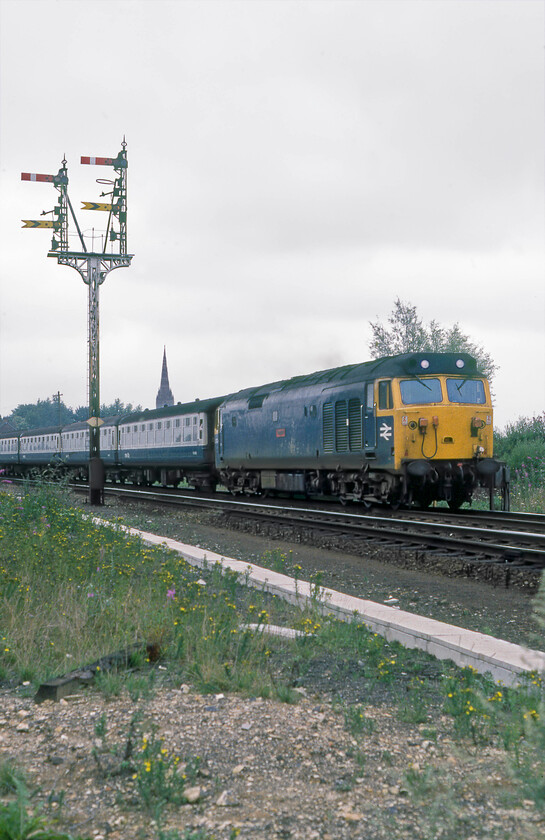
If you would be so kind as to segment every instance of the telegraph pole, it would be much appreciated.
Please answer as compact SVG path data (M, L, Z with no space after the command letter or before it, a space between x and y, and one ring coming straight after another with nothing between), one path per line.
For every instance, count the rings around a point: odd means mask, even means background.
M57 401L58 409L58 422L59 428L61 425L61 399L62 395L59 390L57 393L53 395L53 400Z
M95 505L102 505L104 501L104 466L100 456L100 427L103 422L100 417L99 346L99 289L109 272L117 268L130 266L133 255L127 254L127 172L128 165L125 138L116 158L96 157L81 157L81 164L107 166L113 168L115 175L114 179L97 178L97 182L112 188L100 194L109 197L107 203L82 201L82 210L104 211L109 214L101 252L88 250L68 195L68 183L67 162L64 158L57 175L21 174L21 180L51 182L58 191L58 202L52 211L44 211L41 215L51 215L51 218L43 221L23 220L23 228L52 228L54 232L48 257L55 257L60 265L65 265L78 271L88 289L88 360L89 432L89 503ZM77 250L70 250L68 240L68 220L69 212L74 222L81 248ZM92 248L95 238L93 233Z

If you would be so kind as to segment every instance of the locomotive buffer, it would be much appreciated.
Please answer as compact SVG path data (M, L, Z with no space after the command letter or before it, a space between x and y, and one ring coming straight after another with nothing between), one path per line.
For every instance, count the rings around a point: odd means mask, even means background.
M58 202L53 210L41 213L52 217L47 220L23 220L23 228L52 228L54 232L48 257L55 257L60 265L65 265L78 271L88 288L88 357L89 435L89 503L95 505L102 505L104 501L105 470L100 455L100 428L102 421L100 415L99 352L99 289L109 272L117 268L130 266L133 255L127 254L127 171L128 165L125 138L122 147L116 158L81 156L81 164L113 167L115 179L97 179L97 183L108 185L111 189L102 193L101 197L110 197L108 202L82 202L82 209L107 212L108 218L102 251L88 250L68 195L67 161L63 159L58 175L45 175L30 173L21 173L21 180L52 183L59 193ZM74 222L81 246L81 250L70 250L68 244L68 217L69 211ZM93 231L92 248L96 236Z

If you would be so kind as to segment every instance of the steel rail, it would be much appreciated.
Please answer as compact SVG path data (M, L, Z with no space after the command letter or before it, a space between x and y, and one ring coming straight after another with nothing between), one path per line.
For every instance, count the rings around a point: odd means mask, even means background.
M545 514L510 511L509 512L472 509L467 509L452 511L446 508L431 508L424 510L408 509L397 512L408 520L418 520L423 518L432 519L441 519L445 521L462 522L467 519L484 524L489 523L495 528L516 525L521 528L537 528L541 526L545 532ZM383 514L386 517L397 514L386 508Z
M491 562L537 569L545 568L545 534L541 529L537 532L485 528L457 523L452 520L460 513L433 511L431 520L421 520L429 511L403 511L403 517L391 515L391 511L383 510L377 515L319 508L306 508L300 505L265 504L253 501L221 498L216 495L209 497L197 496L194 491L179 491L106 485L105 494L176 505L217 510L297 526L310 527L339 533L384 542L393 539L397 547L439 548L452 554L461 549L469 556L472 562L487 563ZM511 515L503 512L496 515L503 525L514 521L505 518ZM81 483L69 486L72 490L87 491L87 484ZM523 515L522 523L531 524L527 518ZM536 525L542 525L539 514ZM464 515L471 516L472 512L468 511Z
M452 552L462 549L473 557L482 556L513 565L545 567L545 534L511 530L497 531L472 525L462 525L451 522L425 521L389 516L375 516L368 514L279 505L271 505L244 500L196 497L189 493L169 492L163 493L148 489L144 490L106 487L106 493L164 503L189 505L193 507L221 509L225 512L246 515L297 526L311 526L325 530L340 529L353 535L381 540L393 540L414 546L442 548ZM479 562L491 562L486 559Z

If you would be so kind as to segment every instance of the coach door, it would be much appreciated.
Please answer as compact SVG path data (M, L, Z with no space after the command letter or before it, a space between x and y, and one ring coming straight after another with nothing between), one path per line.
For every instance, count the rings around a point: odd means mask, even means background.
M365 390L365 401L363 409L364 415L364 449L367 455L374 455L377 441L376 434L376 423L374 393L374 382L366 383Z
M223 460L224 444L223 412L222 412L221 408L217 408L215 414L215 436L216 452L218 463Z

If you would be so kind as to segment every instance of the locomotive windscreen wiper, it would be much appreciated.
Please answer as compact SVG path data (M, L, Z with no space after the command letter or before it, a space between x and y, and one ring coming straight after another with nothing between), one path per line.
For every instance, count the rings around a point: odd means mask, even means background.
M427 385L425 381L421 379L415 374L415 377L417 381L419 381L420 384L424 385L427 389L431 391L432 390L431 386Z

